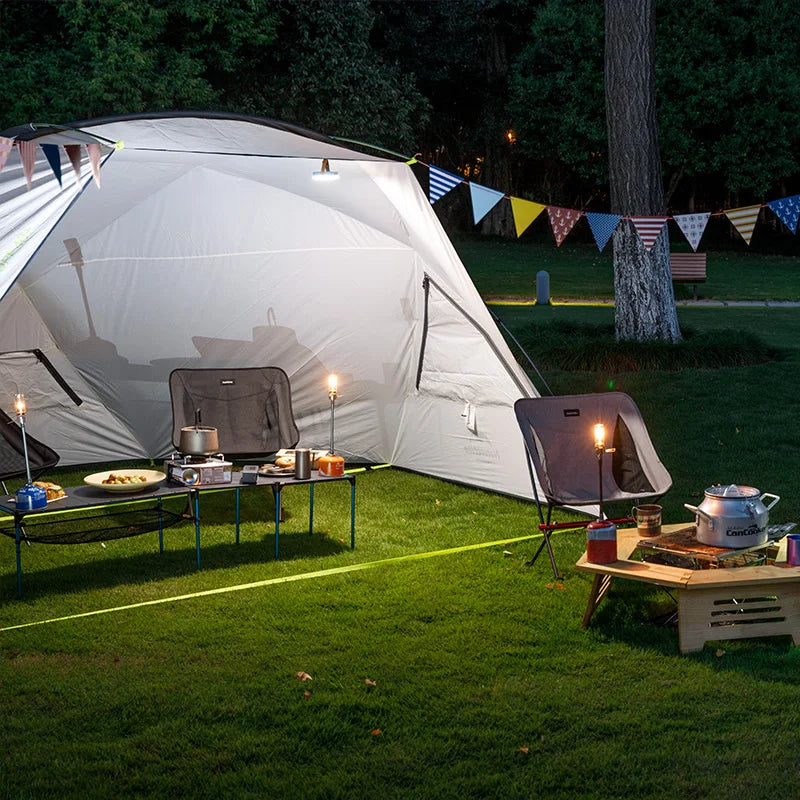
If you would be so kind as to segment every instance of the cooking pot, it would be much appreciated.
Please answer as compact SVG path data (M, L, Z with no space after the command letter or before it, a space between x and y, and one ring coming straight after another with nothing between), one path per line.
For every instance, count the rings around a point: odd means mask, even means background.
M732 484L725 486L716 485L705 490L705 498L699 507L684 503L684 507L696 514L697 541L712 546L730 548L743 548L761 545L767 541L768 511L780 500L779 496L767 492L760 494L759 490L753 487ZM763 499L774 498L768 506L764 506Z
M179 449L183 454L198 456L206 456L215 454L219 452L218 432L216 428L200 425L200 411L195 411L195 426L181 428L179 443Z

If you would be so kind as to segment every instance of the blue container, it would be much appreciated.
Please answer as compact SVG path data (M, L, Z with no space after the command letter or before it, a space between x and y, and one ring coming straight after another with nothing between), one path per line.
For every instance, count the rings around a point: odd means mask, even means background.
M46 491L42 488L33 484L27 484L16 491L16 507L20 510L33 510L46 507L47 503L47 498Z

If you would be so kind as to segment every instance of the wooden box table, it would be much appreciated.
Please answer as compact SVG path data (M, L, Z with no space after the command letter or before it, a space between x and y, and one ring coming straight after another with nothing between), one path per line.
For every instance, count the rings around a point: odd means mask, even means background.
M779 562L771 565L696 570L631 559L640 539L638 529L617 530L617 561L607 564L588 563L585 552L576 565L577 570L594 573L594 578L582 625L587 626L594 612L607 593L614 578L635 580L669 588L676 592L678 603L679 646L681 653L701 650L707 641L726 640L790 634L794 646L800 642L800 567L791 567ZM664 526L664 532L681 529L685 525Z

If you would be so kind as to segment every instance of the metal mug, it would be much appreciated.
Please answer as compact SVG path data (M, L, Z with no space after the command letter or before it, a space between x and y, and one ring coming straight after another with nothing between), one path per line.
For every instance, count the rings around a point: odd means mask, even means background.
M786 536L787 546L787 564L793 566L800 566L800 534L789 534Z
M662 516L662 506L653 504L646 504L632 508L631 515L637 523L638 533L644 537L652 537L661 534Z
M311 449L295 449L295 478L299 480L307 480L310 478L311 464Z

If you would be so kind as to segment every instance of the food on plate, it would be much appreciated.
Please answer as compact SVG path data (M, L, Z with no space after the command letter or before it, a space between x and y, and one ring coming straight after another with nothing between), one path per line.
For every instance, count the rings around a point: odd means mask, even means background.
M47 500L53 500L65 496L65 493L63 489L60 485L46 481L35 481L33 484L45 490Z
M117 475L113 472L100 482L103 484L124 485L142 483L147 483L147 478L142 475Z
M295 458L292 456L283 456L276 458L275 464L279 467L294 467L295 462Z

